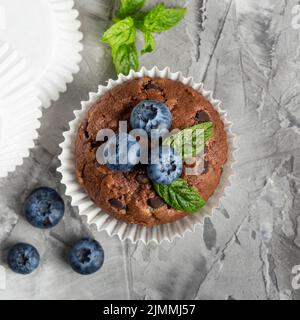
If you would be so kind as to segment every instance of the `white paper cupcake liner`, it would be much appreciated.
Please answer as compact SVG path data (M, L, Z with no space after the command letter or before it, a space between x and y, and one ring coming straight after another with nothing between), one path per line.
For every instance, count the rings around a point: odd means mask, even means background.
M6 177L8 173L14 171L17 166L22 164L24 158L29 156L29 151L34 145L34 140L38 137L37 130L40 126L39 118L41 117L41 102L36 96L36 91L32 84L32 73L28 68L24 59L6 43L0 45L0 137L0 178Z
M74 9L74 0L2 0L1 3L2 14L5 18L0 33L0 39L14 47L25 58L33 73L33 77L39 98L42 102L43 107L49 107L52 101L56 101L59 97L59 92L65 92L67 88L66 84L73 81L73 74L79 72L79 63L81 59L80 51L84 48L80 42L83 36L79 29L81 24L78 19L78 11Z
M193 232L198 225L202 224L204 217L213 214L213 208L218 207L221 198L225 196L227 188L230 186L230 178L233 173L232 167L234 162L236 148L235 145L235 138L231 130L231 123L227 118L227 113L221 109L221 102L213 98L212 92L204 89L203 84L194 82L192 77L185 78L181 72L173 73L167 68L160 70L156 67L150 70L143 68L138 72L131 71L128 76L120 75L117 80L109 80L107 86L99 86L97 93L90 93L89 100L81 103L82 107L81 110L75 111L75 119L70 122L70 130L64 133L64 142L60 145L62 152L59 158L62 165L57 169L62 175L62 182L66 187L66 194L71 197L72 205L78 207L80 215L87 217L87 223L96 225L98 231L105 231L111 236L118 236L122 241L127 239L134 243L141 241L147 244L152 241L159 244L164 241L172 242L175 238L182 238L186 232ZM75 154L74 150L77 131L89 108L102 96L109 90L118 85L126 81L136 78L144 77L146 76L171 79L180 81L201 93L205 98L211 102L220 115L225 125L229 147L228 160L224 167L221 181L213 196L209 200L204 208L197 214L189 215L182 219L172 223L156 226L149 228L138 225L130 225L116 219L104 212L92 202L90 198L77 181L75 170Z

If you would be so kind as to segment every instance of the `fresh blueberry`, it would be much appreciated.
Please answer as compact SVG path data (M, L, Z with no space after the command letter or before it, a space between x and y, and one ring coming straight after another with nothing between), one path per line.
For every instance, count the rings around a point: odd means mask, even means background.
M38 252L36 248L29 244L23 243L18 243L9 250L7 259L9 267L15 272L21 274L29 274L33 272L38 266L39 265L40 257Z
M29 223L35 227L45 229L53 227L59 223L63 216L65 207L62 199L58 193L54 190L50 188L46 187L40 187L42 188L35 189L28 197L25 201L24 209L24 213Z
M183 163L181 158L177 152L174 149L167 146L160 146L153 150L152 153L150 163L147 168L148 175L151 180L156 183L163 184L169 184L181 176L183 168Z
M87 238L80 240L76 242L70 250L68 256L69 262L74 271L83 275L88 275L96 272L102 267L104 260L104 252L100 244L95 240Z
M149 137L153 136L164 136L170 128L172 123L172 116L170 111L168 107L163 103L159 101L151 100L144 100L137 105L133 110L131 114L130 124L133 129L142 129L146 131Z
M103 157L105 160L107 166L111 169L115 171L119 171L124 172L131 171L134 167L140 160L141 153L141 149L140 145L133 136L126 133L120 133L111 137L106 143L103 150Z

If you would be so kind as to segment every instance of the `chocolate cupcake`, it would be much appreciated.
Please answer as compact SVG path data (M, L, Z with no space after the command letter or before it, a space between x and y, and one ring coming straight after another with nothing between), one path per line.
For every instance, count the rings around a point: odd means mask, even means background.
M143 69L138 73L131 72L128 77L121 76L116 82L110 81L108 87L99 87L99 94L92 94L89 102L83 104L83 110L77 112L75 120L71 123L69 132L65 135L66 139L62 146L63 152L61 156L62 166L59 170L62 174L67 190L67 194L71 195L73 204L79 206L80 214L88 215L88 222L96 223L99 230L106 229L111 235L116 234L122 239L128 238L134 241L141 240L145 242L152 240L159 242L165 239L171 240L176 236L182 236L185 230L192 230L194 226L202 221L204 215L211 213L212 207L216 205L224 194L224 189L228 185L232 162L233 138L223 111L219 107L219 101L213 99L210 92L205 91L200 84L195 84L191 78L185 78L179 73L173 74L166 70L160 71L156 68L150 71ZM170 126L165 125L171 132L161 140L162 144L168 145L182 159L182 167L170 166L167 174L159 166L161 173L171 176L169 180L156 180L149 169L150 164L136 162L130 167L113 167L106 163L99 162L98 151L109 141L98 139L99 132L104 129L109 129L118 134L120 121L128 121L127 135L133 129L132 112L140 104L149 105L158 104L164 105L170 113ZM203 144L200 153L186 155L178 147L177 138L185 129L203 128ZM149 150L155 148L149 135L148 140ZM172 179L173 169L178 171ZM198 166L202 169L199 171L192 170ZM136 140L142 145L141 136ZM177 133L171 133L173 129L177 129ZM191 170L197 174L190 174Z

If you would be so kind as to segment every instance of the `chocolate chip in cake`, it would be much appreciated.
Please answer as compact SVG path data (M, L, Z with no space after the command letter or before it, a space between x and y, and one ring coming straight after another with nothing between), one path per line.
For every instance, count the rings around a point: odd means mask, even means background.
M148 205L154 209L157 209L165 205L165 203L160 197L156 197L154 198L150 198L148 201Z
M84 133L85 138L88 139L90 138L90 135L88 131L87 132L87 128L89 123L87 119L84 119L81 124L81 127Z
M205 159L203 163L203 161L202 157L197 157L199 158L194 158L194 161L192 162L184 161L184 164L185 168L193 169L194 168L196 169L199 175L201 175L207 173L209 170L209 162L206 160Z
M91 147L94 149L95 148L99 148L103 142L101 141L94 141L91 143Z
M81 128L83 129L85 138L88 139L89 139L89 134L87 130L88 125L88 121L89 120L85 119L82 121Z
M96 159L95 164L96 168L99 168L103 166L104 165L100 164Z
M141 184L147 184L149 181L148 177L144 174L138 174L136 178L137 182L139 182Z
M110 199L109 202L111 205L112 206L118 209L126 209L127 207L127 206L123 204L120 200L116 199Z
M201 123L205 122L210 121L210 117L209 116L206 112L202 110L203 111L199 111L196 113L195 120L199 122L200 123Z
M206 160L204 160L204 169L202 173L203 174L207 173L209 170L209 162Z
M152 82L149 82L145 84L144 87L145 90L156 89L160 89L160 87L156 84Z

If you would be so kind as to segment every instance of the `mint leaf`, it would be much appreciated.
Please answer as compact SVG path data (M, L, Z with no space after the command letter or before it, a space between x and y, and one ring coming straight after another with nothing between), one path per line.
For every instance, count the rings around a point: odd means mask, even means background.
M158 195L169 205L177 210L182 211L188 213L197 213L200 209L204 207L206 203L205 201L201 196L197 189L188 185L186 181L182 179L178 179L168 185L156 184L155 182L154 187Z
M155 48L156 44L155 39L151 33L152 32L144 31L143 33L145 44L145 45L142 51L141 52L142 54L149 53L155 50Z
M176 25L178 23L182 20L186 12L186 8L166 8L163 4L159 4L149 12L146 16L144 20L144 26L147 30L151 32L155 32L159 33L169 29Z
M213 131L213 126L212 122L206 122L194 126L190 128L187 128L174 135L170 136L164 140L163 144L173 147L179 154L182 158L184 160L198 155L202 152L204 148L206 143L212 138L214 130Z
M136 33L136 29L134 25L134 21L131 17L127 17L127 18L117 22L110 27L104 34L101 40L106 43L110 44L111 46L116 48L121 45L124 44L130 44L135 43Z
M139 66L138 55L136 47L134 43L130 44L124 44L118 47L113 47L112 50L113 60L117 73L117 74L121 73L125 75L128 75L131 69L136 70L134 71L138 70Z
M126 17L134 14L141 9L144 5L146 0L121 0L121 2L120 7L116 13L116 15L117 17L122 19Z
M155 39L152 33L159 32L169 29L178 23L183 17L186 11L184 8L174 8L168 9L162 4L157 5L156 7L149 12L142 12L138 11L144 6L146 0L121 0L120 6L113 20L114 24L103 34L101 40L111 46L113 59L117 72L127 75L131 69L137 70L139 66L138 55L135 44L137 30L142 30L145 42L145 45L141 52L143 54L154 51L156 46Z

